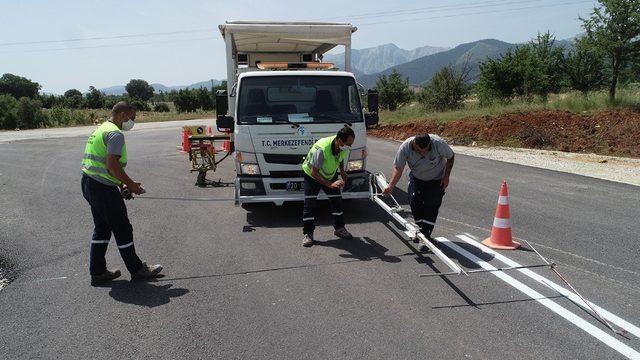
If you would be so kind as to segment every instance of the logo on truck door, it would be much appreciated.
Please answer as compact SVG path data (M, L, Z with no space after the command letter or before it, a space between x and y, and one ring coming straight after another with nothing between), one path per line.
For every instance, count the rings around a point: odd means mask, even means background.
M311 132L306 130L303 126L299 126L297 130L297 135L304 137L305 136L311 136Z

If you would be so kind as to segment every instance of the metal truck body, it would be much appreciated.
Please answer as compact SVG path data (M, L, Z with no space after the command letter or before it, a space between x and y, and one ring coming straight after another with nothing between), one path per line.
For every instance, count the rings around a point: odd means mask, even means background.
M217 126L233 130L233 141L237 176L235 181L236 203L273 202L277 204L303 199L301 163L315 141L323 137L332 136L343 126L351 126L355 133L355 140L345 166L348 177L343 193L343 198L368 198L370 194L369 174L366 170L366 125L374 120L364 114L360 98L362 92L350 70L350 56L351 34L357 29L349 24L312 23L228 22L219 27L226 44L227 78L227 91L216 99L226 96L227 113L218 115ZM321 61L323 54L338 45L345 45L345 71L337 71Z

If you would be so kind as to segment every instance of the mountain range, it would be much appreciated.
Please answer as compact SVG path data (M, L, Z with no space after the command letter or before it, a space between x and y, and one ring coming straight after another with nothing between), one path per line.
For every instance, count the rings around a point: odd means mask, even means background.
M517 45L493 39L486 39L459 45L452 49L421 57L408 62L396 65L377 73L360 76L357 80L366 87L373 87L376 81L380 75L388 75L396 69L405 78L409 78L409 83L413 85L421 85L429 80L444 66L451 65L459 69L468 61L469 71L469 80L474 81L479 73L479 64L488 58L495 58L500 56L507 50Z
M509 43L494 39L484 39L449 48L425 46L409 50L400 48L394 44L386 44L374 47L362 49L352 49L352 70L361 84L368 88L374 87L377 79L382 75L388 75L396 69L404 78L408 78L410 84L420 86L426 83L444 66L452 65L459 70L466 63L469 67L469 81L476 81L479 74L479 64L489 58L498 58L507 51L522 44ZM157 83L151 84L156 92L167 92L172 90L205 88L211 89L212 81L214 86L220 84L220 80L210 80L189 85L177 86L167 86ZM344 53L326 54L323 61L335 63L339 69L344 69ZM108 95L117 95L125 93L125 85L98 89ZM556 46L562 46L566 49L572 48L575 38L583 35L579 33L576 37L556 41Z
M352 49L351 56L351 62L356 76L366 74L372 74L377 73L394 66L443 51L448 50L448 48L428 46L419 47L411 50L407 50L400 48L394 44L390 43L374 47L362 49ZM325 55L323 61L334 63L339 68L344 69L344 52L341 53Z
M157 83L149 84L154 88L154 92L158 93L162 91L163 92L169 92L173 90L192 89L204 88L211 89L213 81L213 87L219 85L222 81L213 79L213 80L204 81L196 83L189 85L167 86ZM100 89L97 89L102 92L106 95L121 95L126 93L125 85L118 85Z

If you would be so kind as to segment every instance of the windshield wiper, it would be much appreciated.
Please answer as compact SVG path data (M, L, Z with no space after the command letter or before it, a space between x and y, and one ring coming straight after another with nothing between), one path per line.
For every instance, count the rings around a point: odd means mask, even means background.
M329 119L336 120L345 124L351 127L352 125L353 124L339 117L331 115L325 114L311 114L312 117L317 118L324 118Z
M296 128L299 128L300 126L300 124L291 121L286 117L288 116L280 117L274 116L275 121L282 120L292 125Z

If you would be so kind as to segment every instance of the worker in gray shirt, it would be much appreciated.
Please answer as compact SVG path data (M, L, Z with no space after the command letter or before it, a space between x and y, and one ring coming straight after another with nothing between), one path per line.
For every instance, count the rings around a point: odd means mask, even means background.
M450 146L441 138L432 134L422 134L406 139L400 146L395 157L393 171L390 182L387 188L383 190L383 194L387 195L391 193L401 177L405 166L408 165L410 170L408 192L410 205L414 220L420 227L421 231L431 241L431 234L434 227L444 194L449 182L450 175L454 162L455 155ZM418 239L412 239L417 243Z

